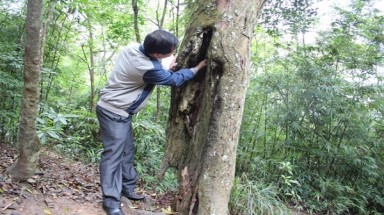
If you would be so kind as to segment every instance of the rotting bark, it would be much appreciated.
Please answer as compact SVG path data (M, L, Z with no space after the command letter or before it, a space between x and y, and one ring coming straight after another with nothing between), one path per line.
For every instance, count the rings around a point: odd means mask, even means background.
M178 64L184 67L192 67L204 58L208 59L208 66L206 71L199 72L195 80L180 88L172 89L171 104L167 129L167 138L166 151L159 174L160 179L168 167L174 167L178 170L179 186L179 193L173 208L182 214L228 214L228 203L234 175L237 145L248 79L249 49L258 14L263 4L263 0L253 1L240 0L230 1L223 0L207 1L200 0L195 2L197 8L192 14L192 20L183 41L179 55Z

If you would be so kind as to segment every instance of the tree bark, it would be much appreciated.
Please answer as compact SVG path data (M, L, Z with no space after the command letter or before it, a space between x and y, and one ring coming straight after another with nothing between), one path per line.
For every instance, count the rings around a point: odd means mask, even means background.
M199 0L194 3L195 9L192 14L191 22L186 32L179 54L178 65L185 67L193 67L202 59L207 58L209 66L198 74L193 81L182 87L172 89L167 135L166 151L159 175L161 179L167 167L174 167L178 169L179 192L173 208L182 214L228 214L228 204L234 176L237 146L248 79L248 74L250 45L259 12L263 4L263 0L248 1L244 0L235 0L231 1L223 0L207 1Z
M94 40L93 31L91 23L91 22L88 18L86 25L88 26L86 26L88 30L89 36L88 45L89 43L89 59L88 61L86 50L85 52L84 45L81 46L84 58L82 58L82 59L87 66L89 74L90 86L90 91L89 108L89 112L94 112L95 110L95 100L96 96L95 85L95 74L94 49Z
M95 73L94 50L94 39L92 31L92 27L89 20L88 19L89 31L89 47L90 61L88 65L90 80L91 88L90 101L90 105L89 109L92 114L95 110L95 100L96 96L95 85Z
M138 18L138 12L139 10L137 0L132 0L132 8L134 12L134 28L136 39L136 41L140 43L141 41L140 33L139 29Z
M20 121L18 135L18 141L19 157L16 163L7 169L7 174L11 176L13 180L25 180L34 174L36 167L39 151L41 147L39 139L36 132L36 121L40 90L39 89L39 80L42 62L41 49L41 24L42 0L28 0L26 22L26 41L24 63L24 82L23 97L21 106Z

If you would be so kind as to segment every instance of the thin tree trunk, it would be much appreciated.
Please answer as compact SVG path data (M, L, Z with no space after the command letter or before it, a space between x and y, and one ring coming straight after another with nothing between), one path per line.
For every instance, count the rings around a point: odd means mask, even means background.
M45 21L46 22L42 23L41 42L41 51L40 51L42 56L41 57L41 61L43 62L45 46L48 29L50 25L52 18L52 13L53 9L57 3L58 2L51 1L53 2L50 2L47 8L45 15ZM45 96L45 101L49 100L48 99L48 96L52 73L51 72L48 79L46 95ZM43 86L43 81L41 81L40 84L40 91L41 89L40 96L44 97L43 96L43 92L42 94ZM44 98L40 98L41 101Z
M132 0L132 6L134 13L134 28L136 37L136 41L140 43L141 41L140 33L139 29L138 18L138 9L137 0Z
M160 114L161 94L161 89L158 85L156 88L156 96L157 94L156 103L156 110L155 121L159 121L161 112ZM158 25L160 30L161 28L162 30L164 22L167 9L167 4L168 0L164 0L164 5L162 15Z
M94 112L95 106L95 99L96 95L95 88L95 71L94 52L94 43L93 34L91 28L91 26L89 26L90 46L89 45L90 59L90 66L89 71L91 88L90 101L90 106L89 108L90 112Z
M92 30L92 27L89 20L88 21L89 41L89 62L87 56L87 55L84 49L84 46L82 46L83 55L84 55L83 61L87 64L89 74L90 82L90 91L89 110L91 112L93 112L95 108L95 98L96 96L94 78L95 74L94 51L94 42Z
M115 50L112 50L112 53L109 54L109 56L107 56L108 50L107 46L105 33L103 27L102 34L102 41L103 53L101 62L105 62L102 65L102 75L105 80L109 79L108 78L107 73L108 75L107 67L107 63L111 61L111 60L115 54Z
M51 64L50 68L53 70L56 70L60 61L60 58L61 56L59 52L59 45L61 44L65 44L68 36L68 30L67 30L63 40L62 37L62 36L64 29L68 29L65 27L65 23L68 17L68 15L66 15L66 16L59 25L64 27L59 29L58 35L56 36L57 38L54 44L55 44L53 49L54 50L49 52L53 54L52 60L51 58L50 62L51 60ZM46 81L48 81L46 89L45 100L46 101L48 102L48 100L51 88L52 88L52 84L56 75L56 74L51 72L49 75L48 80ZM56 24L58 18L56 18L55 21ZM72 23L69 24L72 25ZM47 62L47 61L48 60L44 61Z
M28 0L26 22L26 41L24 63L24 82L23 97L21 106L20 121L18 135L18 141L19 157L16 163L7 169L7 173L15 180L25 180L34 174L41 146L39 139L36 132L36 125L37 109L40 95L39 84L39 80L42 62L41 49L41 28L42 0Z
M159 25L160 29L164 28L163 27L166 13L167 10L168 0L164 0L164 5L162 14Z
M191 21L180 50L178 64L187 67L195 66L200 60L207 58L209 65L206 71L201 71L197 76L194 81L181 88L173 89L167 132L166 152L159 174L160 179L169 166L177 168L179 179L179 194L175 202L175 209L182 214L217 214L224 215L228 214L228 204L234 176L237 146L248 79L248 68L250 44L257 17L264 0L254 1L239 0L229 1L223 0L207 1L199 0L195 2L197 10L193 11Z

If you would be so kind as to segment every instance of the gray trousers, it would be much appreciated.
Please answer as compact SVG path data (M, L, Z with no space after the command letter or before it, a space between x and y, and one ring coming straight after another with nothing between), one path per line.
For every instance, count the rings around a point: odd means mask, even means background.
M101 155L100 167L100 179L103 197L103 204L107 207L116 208L120 207L120 200L122 191L126 192L133 191L137 180L137 174L133 166L134 158L134 139L131 121L133 116L124 117L97 106L96 108L96 112L99 123L104 149Z

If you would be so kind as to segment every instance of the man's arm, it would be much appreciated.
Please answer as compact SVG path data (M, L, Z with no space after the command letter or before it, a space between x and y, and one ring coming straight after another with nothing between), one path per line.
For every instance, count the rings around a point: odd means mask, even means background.
M195 76L199 70L206 66L206 60L202 60L196 67L188 69L187 68L179 70L175 72L163 68L159 62L159 64L155 64L155 68L146 72L143 77L143 79L146 83L159 85L174 86L180 86Z

